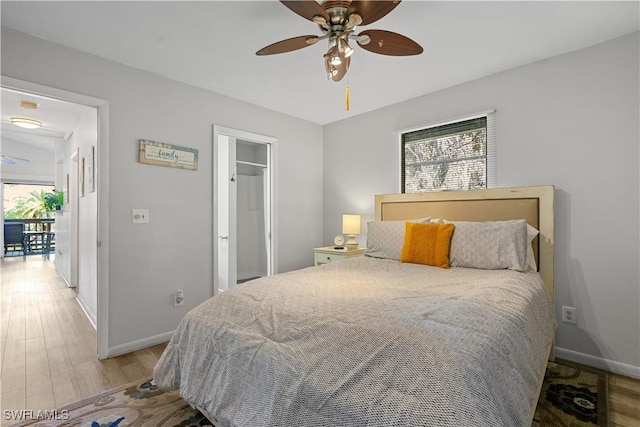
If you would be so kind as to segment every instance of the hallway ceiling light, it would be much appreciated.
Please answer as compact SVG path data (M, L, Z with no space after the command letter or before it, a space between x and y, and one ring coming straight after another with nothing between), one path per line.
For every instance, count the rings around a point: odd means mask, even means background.
M15 125L23 128L30 129L36 129L42 127L42 122L38 121L38 120L25 117L14 116L10 118L10 122Z

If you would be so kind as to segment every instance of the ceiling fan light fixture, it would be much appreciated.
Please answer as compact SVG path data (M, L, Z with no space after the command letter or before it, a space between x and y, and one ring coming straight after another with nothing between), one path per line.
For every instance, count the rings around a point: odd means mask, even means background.
M332 48L329 52L330 60L330 64L336 66L341 64L342 62L338 49L334 48Z
M333 70L336 68L330 63L330 58L329 53L326 53L324 56L324 60L325 70L328 75L331 75Z
M349 57L353 54L354 50L350 47L348 43L344 38L340 38L339 40L338 38L338 48L340 52L342 52L344 57Z
M35 119L25 117L15 116L10 118L10 122L15 125L23 128L30 129L36 129L42 127L42 122Z
M354 41L364 49L376 54L394 56L405 56L422 54L423 49L419 44L407 37L400 34L384 30L367 30L359 34L355 34L355 27L362 25L368 25L379 20L387 15L399 4L401 0L387 0L383 1L363 0L358 1L336 0L305 0L303 1L280 1L283 5L301 17L318 25L323 34L319 36L313 35L300 36L282 40L271 44L257 51L256 55L271 55L294 51L310 46L321 40L328 40L328 49L323 57L325 68L328 78L336 82L340 81L348 71L353 50L348 41Z
M327 74L327 77L330 78L333 76L335 76L338 72L337 68L331 63L331 57L329 52L328 52L324 55L325 63L325 70Z

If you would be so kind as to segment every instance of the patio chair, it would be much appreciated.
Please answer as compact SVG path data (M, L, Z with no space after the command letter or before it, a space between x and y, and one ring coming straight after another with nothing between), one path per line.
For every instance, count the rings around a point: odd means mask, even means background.
M18 246L22 252L22 256L26 255L26 249L24 243L24 223L8 223L4 222L4 254L6 255L10 246L14 252Z

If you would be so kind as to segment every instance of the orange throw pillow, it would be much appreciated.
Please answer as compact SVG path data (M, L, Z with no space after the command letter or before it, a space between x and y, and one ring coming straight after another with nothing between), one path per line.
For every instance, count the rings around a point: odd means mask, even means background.
M401 254L400 261L410 263L422 264L444 268L449 268L449 251L451 239L454 229L454 224L435 224L406 222L404 245Z

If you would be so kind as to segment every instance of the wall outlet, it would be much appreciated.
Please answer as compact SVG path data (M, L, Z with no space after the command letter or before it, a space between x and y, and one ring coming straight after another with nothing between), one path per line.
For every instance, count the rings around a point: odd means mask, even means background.
M575 324L576 324L576 316L575 312L576 308L567 306L562 306L562 322L566 323Z
M182 290L178 290L174 295L174 307L182 306L184 301L184 295Z

